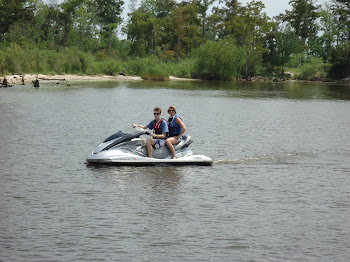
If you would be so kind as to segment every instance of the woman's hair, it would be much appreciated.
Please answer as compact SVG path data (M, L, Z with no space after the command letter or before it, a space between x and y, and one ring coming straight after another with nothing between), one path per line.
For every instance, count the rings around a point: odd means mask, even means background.
M176 113L176 109L175 106L170 106L167 111L169 113L170 108L171 109L175 110L175 114Z
M161 108L160 107L156 107L152 110L154 111L158 111L161 112Z

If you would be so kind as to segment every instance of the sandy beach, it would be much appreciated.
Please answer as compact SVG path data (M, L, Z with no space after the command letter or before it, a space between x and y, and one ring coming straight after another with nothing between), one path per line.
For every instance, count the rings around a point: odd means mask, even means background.
M6 78L9 85L16 85L33 83L37 78L40 83L47 82L60 82L83 81L110 81L114 80L123 81L139 81L143 79L138 76L126 76L120 75L116 76L98 75L69 75L71 74L63 75L49 75L37 74L39 75L31 74L26 74L22 75L7 75ZM4 82L3 81L3 77L0 77L0 83Z
M101 75L73 75L69 74L65 75L51 75L37 74L39 75L31 74L25 74L23 75L7 75L6 77L8 85L12 85L31 84L37 79L38 79L40 83L55 82L60 83L60 82L83 81L142 81L143 79L138 76L127 76L119 75L115 76ZM197 79L178 78L170 75L169 80L190 81L194 81ZM0 84L2 83L4 78L0 76Z

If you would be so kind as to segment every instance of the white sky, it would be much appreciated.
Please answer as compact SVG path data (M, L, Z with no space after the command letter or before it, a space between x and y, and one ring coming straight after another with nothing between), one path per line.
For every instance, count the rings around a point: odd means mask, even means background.
M285 10L291 10L291 8L289 4L290 0L259 0L265 4L265 8L264 10L270 18L271 18L285 12ZM325 2L330 2L330 0L314 0L314 4L317 5L321 5L323 6ZM240 0L240 1L243 5L247 5L245 4L252 1L246 0Z
M264 10L270 18L271 18L285 12L285 10L291 10L291 8L289 4L290 0L259 0L265 4L265 8ZM126 0L124 0L124 10L123 14L125 18L126 17L128 12L129 12L129 7L130 1ZM329 2L332 0L314 0L315 5L321 5L323 6L325 2ZM244 6L248 3L252 1L253 0L239 0L242 4ZM218 5L219 1L220 0L215 0L214 4ZM142 1L140 0L136 1L139 3Z

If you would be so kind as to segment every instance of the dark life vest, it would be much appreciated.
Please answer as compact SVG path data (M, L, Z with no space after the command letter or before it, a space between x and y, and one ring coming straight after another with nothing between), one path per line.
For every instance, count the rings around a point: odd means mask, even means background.
M161 123L166 120L163 119L160 119L157 124L156 120L155 119L153 123L154 125L154 133L158 135L161 135L162 133Z

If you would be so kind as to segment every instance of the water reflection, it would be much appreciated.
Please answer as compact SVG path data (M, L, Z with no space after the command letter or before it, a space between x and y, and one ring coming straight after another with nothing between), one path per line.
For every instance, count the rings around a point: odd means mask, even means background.
M96 183L101 183L101 186L109 189L106 191L112 191L114 195L116 205L114 210L120 221L126 219L130 225L134 228L134 232L128 232L128 234L136 234L139 239L146 238L148 243L151 245L158 243L162 243L161 239L177 225L176 218L178 212L181 212L183 201L184 183L187 183L185 178L190 172L190 168L176 167L108 167L102 168L88 167L95 175Z
M162 88L181 90L198 90L221 91L227 96L245 98L282 98L303 100L306 99L327 99L350 100L350 85L318 82L277 82L235 82L213 81L182 81L156 82L144 81L146 82L135 82L127 83L128 88L145 89L153 89Z
M106 183L113 185L117 185L114 190L126 189L132 187L135 182L138 186L142 185L143 190L146 190L150 192L158 193L164 190L172 189L171 193L180 189L183 176L187 175L186 174L186 167L157 166L155 167L133 167L123 166L119 167L109 166L87 166L95 175L97 177L104 177Z

